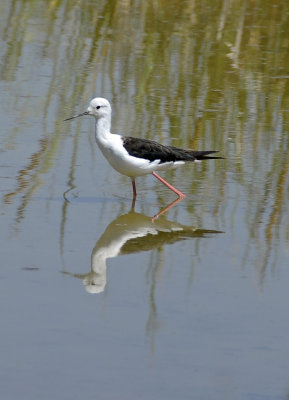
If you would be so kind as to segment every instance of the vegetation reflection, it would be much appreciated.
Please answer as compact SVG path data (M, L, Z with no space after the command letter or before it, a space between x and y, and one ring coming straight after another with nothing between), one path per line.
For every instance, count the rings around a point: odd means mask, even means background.
M272 248L282 231L288 237L289 228L288 209L288 171L289 163L288 140L289 91L288 84L288 2L284 0L277 3L261 0L246 2L238 0L198 1L154 0L135 2L109 0L73 2L66 0L40 2L12 0L0 4L0 12L7 17L1 29L1 39L5 46L2 51L0 78L2 82L15 82L14 90L7 95L7 102L15 105L17 122L35 106L34 119L42 121L42 137L39 143L39 150L33 152L25 167L19 170L15 185L4 198L6 203L19 202L17 215L23 217L32 195L42 182L41 176L54 168L54 162L61 150L61 142L66 140L63 130L72 128L60 124L64 116L78 109L82 109L92 96L101 95L111 100L115 111L115 132L120 125L124 133L155 139L165 143L202 150L209 148L220 150L227 159L222 166L207 164L193 170L185 170L174 172L176 179L181 176L188 186L192 196L200 192L204 195L214 186L216 194L213 207L216 215L223 215L231 191L241 191L236 200L235 211L241 196L245 204L249 237L243 262L247 264L252 243L260 250L256 265L262 272L272 260ZM76 165L80 128L78 124L75 134L75 153L71 160L69 175ZM45 88L40 92L37 85L31 86L34 81L44 79L38 72L45 63ZM230 218L233 226L238 224L233 210ZM8 142L16 133L12 130L8 135Z

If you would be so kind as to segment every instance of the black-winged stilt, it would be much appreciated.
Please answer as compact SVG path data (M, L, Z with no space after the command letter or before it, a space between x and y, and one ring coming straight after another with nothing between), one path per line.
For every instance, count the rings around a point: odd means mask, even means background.
M179 200L186 198L184 194L171 185L156 173L156 171L172 169L187 162L193 162L198 160L217 159L223 158L216 156L210 156L218 151L199 151L187 150L171 146L166 146L151 140L124 136L110 133L111 121L111 107L109 101L103 98L93 98L86 111L82 113L66 119L65 121L86 115L95 117L95 139L101 151L112 167L120 173L131 178L134 200L137 196L135 178L150 173L175 193L177 194Z

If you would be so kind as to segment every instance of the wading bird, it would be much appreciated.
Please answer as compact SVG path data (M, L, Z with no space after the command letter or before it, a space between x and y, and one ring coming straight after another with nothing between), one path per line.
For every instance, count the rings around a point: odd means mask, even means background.
M178 195L178 201L186 197L185 195L166 181L155 172L175 168L187 162L194 162L199 160L218 159L223 158L212 155L218 151L199 151L187 150L171 146L166 146L152 140L145 139L114 134L110 133L111 121L111 107L109 101L103 98L93 98L86 111L82 113L66 119L66 121L82 116L88 115L95 118L95 139L101 151L112 167L118 172L131 178L134 201L137 195L135 180L136 177L151 174Z

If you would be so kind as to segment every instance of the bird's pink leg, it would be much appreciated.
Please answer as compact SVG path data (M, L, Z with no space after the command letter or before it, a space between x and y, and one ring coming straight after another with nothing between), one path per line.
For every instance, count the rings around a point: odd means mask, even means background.
M178 203L184 199L180 197L176 199L171 203L163 209L158 212L152 219L152 221L154 221L158 218L163 214L173 207Z
M137 196L136 188L135 179L133 178L131 178L132 185L133 191L133 199L135 200Z
M151 174L154 176L166 186L175 193L177 194L180 199L183 199L187 196L181 192L171 185L161 177L157 174L154 172Z

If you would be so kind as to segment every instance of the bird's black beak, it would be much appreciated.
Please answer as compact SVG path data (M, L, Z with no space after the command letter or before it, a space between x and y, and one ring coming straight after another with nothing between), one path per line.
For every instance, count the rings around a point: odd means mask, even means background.
M66 121L79 117L87 115L89 115L89 113L90 112L86 111L82 113L71 117L64 120L65 121Z

